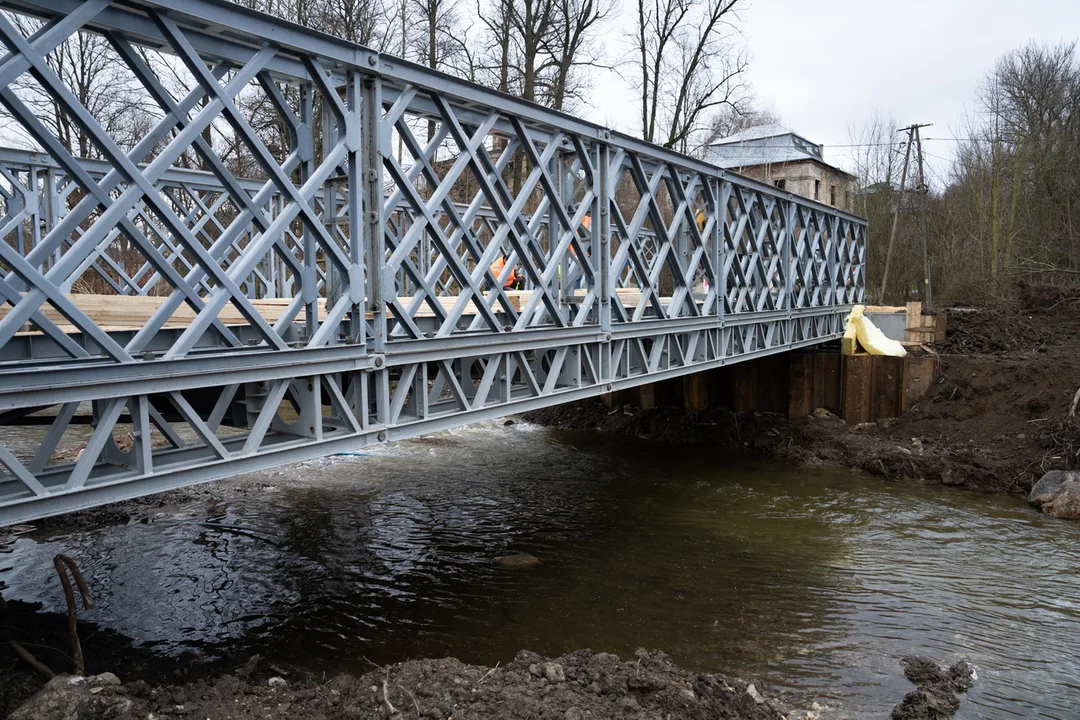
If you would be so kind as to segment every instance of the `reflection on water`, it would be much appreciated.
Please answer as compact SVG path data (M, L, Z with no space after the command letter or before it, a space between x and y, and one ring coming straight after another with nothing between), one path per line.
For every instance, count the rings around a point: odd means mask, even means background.
M786 468L733 458L706 448L672 449L638 440L489 424L379 448L370 454L306 463L244 480L220 502L177 507L153 523L24 537L0 569L8 598L39 601L60 612L50 557L59 550L72 554L86 574L101 609L86 617L171 654L196 646L206 654L240 648L328 674L411 657L448 655L487 664L508 660L521 647L552 655L583 647L626 654L641 646L662 648L687 668L764 677L772 688L796 702L823 700L855 716L882 716L910 688L895 662L902 653L925 652L944 664L966 656L979 667L980 681L966 698L959 717L1073 717L1080 704L1080 660L1077 656L1079 526L1045 519L1011 498L977 496L907 485L889 485L847 473ZM512 552L532 552L543 564L529 572L503 569L492 558Z

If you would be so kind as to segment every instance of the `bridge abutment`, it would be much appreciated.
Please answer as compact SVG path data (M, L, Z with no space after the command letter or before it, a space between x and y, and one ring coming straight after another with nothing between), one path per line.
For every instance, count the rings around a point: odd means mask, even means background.
M936 371L936 357L928 354L910 354L903 358L864 354L843 355L837 350L802 350L766 356L724 367L661 381L603 395L601 399L609 408L629 404L644 410L660 406L680 406L692 413L704 413L714 409L729 408L736 412L769 412L783 414L791 418L803 417L822 407L852 425L899 417L927 395Z

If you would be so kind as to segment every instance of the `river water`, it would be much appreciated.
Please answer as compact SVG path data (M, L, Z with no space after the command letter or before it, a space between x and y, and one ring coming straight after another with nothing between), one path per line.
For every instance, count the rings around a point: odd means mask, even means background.
M928 654L944 665L966 657L977 666L979 679L964 699L958 718L1080 718L1080 526L1039 516L1017 499L882 482L853 473L779 466L701 447L672 448L632 438L491 423L277 470L220 484L222 500L167 508L153 523L26 534L0 562L6 598L42 602L47 610L64 612L51 557L61 551L77 559L101 608L83 616L167 654L196 648L205 655L241 649L326 674L416 657L452 655L471 663L507 662L522 647L552 656L583 647L626 655L640 646L663 649L685 668L763 678L771 692L803 708L818 700L834 709L830 716L884 717L910 687L896 661L906 653ZM493 558L524 551L543 561L535 570L505 570Z

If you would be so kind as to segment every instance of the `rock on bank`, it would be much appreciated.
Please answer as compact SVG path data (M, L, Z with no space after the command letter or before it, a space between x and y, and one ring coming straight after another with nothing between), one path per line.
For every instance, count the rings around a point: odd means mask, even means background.
M1028 498L1030 504L1052 517L1071 519L1080 519L1080 472L1074 471L1060 471L1056 470L1045 473L1041 479L1033 486Z

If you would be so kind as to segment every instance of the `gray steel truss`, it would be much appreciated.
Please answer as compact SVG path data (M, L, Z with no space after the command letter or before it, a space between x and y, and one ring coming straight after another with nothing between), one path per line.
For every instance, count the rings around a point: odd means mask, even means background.
M847 312L864 294L865 221L588 122L218 0L0 0L0 8L36 20L29 38L0 14L0 104L38 151L0 150L0 304L0 526L583 398L838 338ZM103 36L154 113L143 139L122 147L47 62L60 44L81 32ZM33 111L20 89L30 82L93 147L93 160L76 156ZM116 328L96 321L85 299L105 295L120 302L154 299L138 328ZM513 267L523 274L522 293L503 289ZM281 301L272 318L259 303Z

